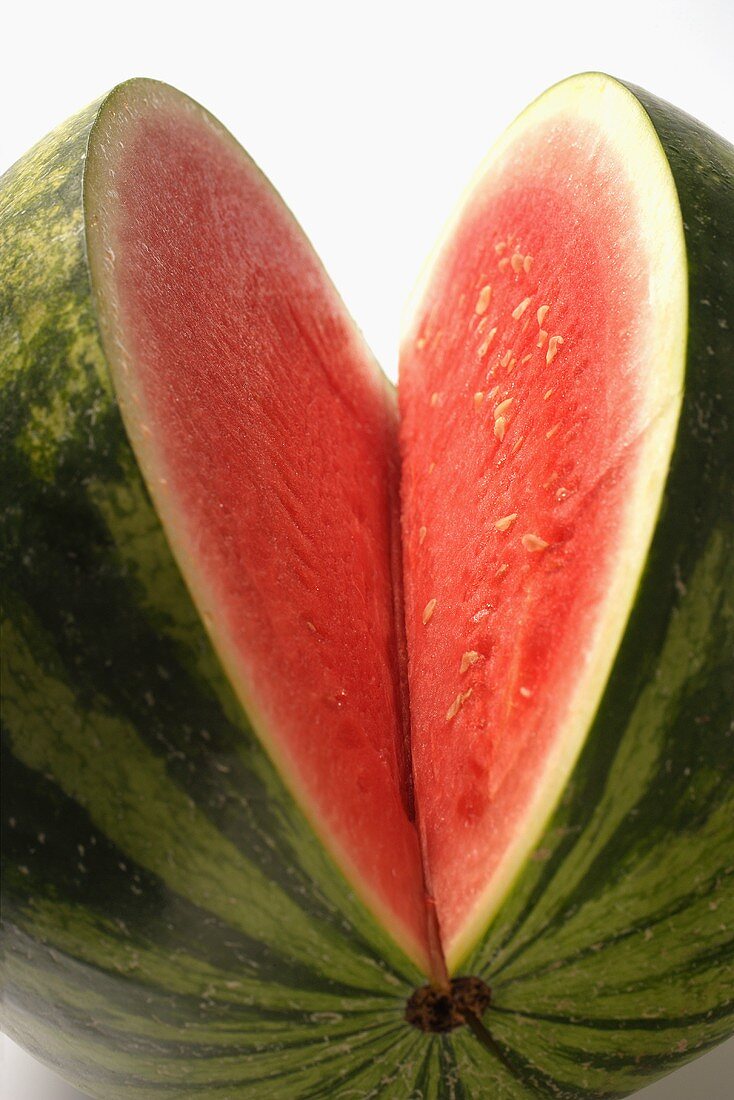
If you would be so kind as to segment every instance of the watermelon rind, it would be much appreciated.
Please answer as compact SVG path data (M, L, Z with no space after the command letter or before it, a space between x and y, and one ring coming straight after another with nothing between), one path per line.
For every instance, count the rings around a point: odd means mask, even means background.
M0 358L3 518L3 1025L9 1034L87 1093L105 1100L176 1095L207 1097L555 1097L564 1100L622 1097L705 1051L734 1031L732 954L734 830L734 149L696 121L633 86L588 73L566 82L566 94L583 101L592 80L623 95L670 167L684 232L687 291L684 388L667 473L633 603L587 735L562 795L487 929L461 964L492 987L492 1003L485 1019L504 1060L464 1027L446 1035L426 1035L405 1024L404 1003L422 976L356 897L321 845L259 742L227 681L187 592L136 462L117 406L91 295L82 194L86 151L102 100L55 131L3 177L0 189Z

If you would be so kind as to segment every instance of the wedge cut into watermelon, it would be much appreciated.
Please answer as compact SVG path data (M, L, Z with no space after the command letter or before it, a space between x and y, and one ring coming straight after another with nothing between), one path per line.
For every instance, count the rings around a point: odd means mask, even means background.
M490 155L446 230L420 286L401 352L400 390L407 626L416 796L444 946L451 967L464 957L502 901L519 868L531 853L566 782L594 717L639 586L668 473L684 385L687 306L684 229L672 175L642 106L624 87L594 75L556 87L519 117ZM424 608L435 605L428 624Z
M258 168L217 121L178 91L148 79L124 83L38 144L0 184L0 357L3 519L4 1027L94 1097L147 1100L159 1094L235 1098L400 1097L602 1100L625 1095L724 1038L732 1030L730 929L734 916L734 570L734 150L698 123L646 93L595 73L554 86L520 116L490 153L440 239L410 303L401 342L399 394L380 372L297 223Z

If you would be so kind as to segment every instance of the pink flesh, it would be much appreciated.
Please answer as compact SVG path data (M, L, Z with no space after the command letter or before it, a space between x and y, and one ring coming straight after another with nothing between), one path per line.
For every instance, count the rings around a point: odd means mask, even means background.
M641 428L640 378L635 359L636 333L646 325L647 271L634 245L639 238L624 199L629 190L609 149L575 123L556 120L552 128L518 145L476 193L439 256L401 355L400 388L404 557L415 795L444 947L449 953L521 825L549 754L557 740L609 580ZM564 339L551 362L545 362L550 342L539 348L538 308L550 305L541 328ZM495 409L508 398L504 439L495 434ZM539 536L548 547L532 550L522 544L523 535ZM518 517L502 532L494 523L515 513ZM487 284L493 289L485 312L481 292ZM516 320L511 313L529 296L530 303ZM424 625L424 609L434 599L436 608ZM479 655L461 672L464 653ZM489 348L481 347L496 326Z
M625 209L625 184L598 135L560 127L561 141L518 146L468 207L435 268L401 358L403 544L409 668L400 641L397 425L394 404L303 235L262 177L231 142L197 113L170 105L134 119L114 160L116 202L111 229L119 319L132 369L115 373L128 427L182 568L231 676L289 782L346 872L408 951L439 978L442 965L429 945L422 861L436 904L445 949L450 951L518 832L562 724L609 579L642 422L636 334L643 325L647 273L634 250L636 229ZM551 306L542 328L564 340L551 364L538 344L537 309ZM494 407L510 396L504 439L494 435ZM529 271L502 264L515 251L533 257ZM549 544L534 553L523 546L522 535L535 535ZM481 290L492 285L487 311L476 312ZM414 780L422 841L411 818ZM412 747L405 731L409 680ZM510 314L527 296L532 300L519 320ZM494 522L513 513L518 517L504 532ZM495 326L496 335L483 357L477 352ZM459 671L466 652L478 653L476 662ZM424 609L435 598L435 610L424 625Z
M400 573L395 403L301 232L266 181L236 146L197 114L167 107L129 125L115 164L116 224L111 225L121 323L133 369L131 379L119 370L116 379L128 425L185 575L235 681L252 707L260 730L332 851L409 951L426 967L425 912L419 844L411 815L391 574Z

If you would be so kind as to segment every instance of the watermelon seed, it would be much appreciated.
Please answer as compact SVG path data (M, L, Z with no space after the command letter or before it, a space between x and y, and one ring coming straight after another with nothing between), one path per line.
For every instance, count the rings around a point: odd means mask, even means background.
M556 496L557 500L561 501L565 499L568 495L569 491L564 487L559 487L556 491Z
M507 367L509 363L512 353L509 348L505 353L500 362L501 367Z
M526 297L518 304L512 312L512 319L519 320L525 312L531 301L531 297Z
M549 365L555 357L559 348L563 343L563 337L559 335L555 335L550 338L546 355L546 361Z
M523 262L523 268L526 274L529 274L533 263L533 257L530 255L526 255Z
M501 532L507 531L517 517L518 513L513 513L501 518L493 523L496 529Z
M481 391L477 391L474 395L473 399L475 407L478 408L480 407L484 399L484 393Z
M525 550L529 552L537 552L546 548L550 544L536 534L528 533L522 536L521 543Z
M498 577L502 575L507 571L509 567L507 563L502 563L498 568L495 573L495 577Z
M532 691L526 687L521 686L519 690L520 695L526 698L530 698L532 695Z
M524 258L519 252L515 252L511 258L510 262L513 270L515 273L519 273L523 267Z
M537 319L539 328L542 328L543 323L544 319L548 312L550 307L547 304L540 307L537 312Z
M495 420L494 429L494 436L501 442L504 438L506 426L506 421L504 417L500 416Z
M438 405L440 398L439 392L434 392L431 396L430 403L432 407L436 407Z
M504 241L500 241L494 245L495 253L500 254L506 250L507 246Z
M425 539L427 533L427 529L425 526L421 526L419 530L419 545L422 545Z
M465 702L471 696L473 688L469 688L466 692L459 693L454 701L449 708L446 714L446 721L450 721L454 718Z
M485 339L479 347L477 353L478 359L484 359L497 331L496 327L490 330Z
M560 423L557 423L545 433L546 439L550 439L558 431L560 427Z
M504 257L498 262L498 268L503 271L510 263L509 257Z
M542 348L547 338L548 334L546 330L540 329L538 336L537 347Z
M487 399L492 400L499 390L499 383L492 388L492 389L487 395Z
M525 365L528 361L530 361L532 357L532 353L529 353L524 356L521 361L521 365Z
M513 445L510 454L515 453L519 449L523 442L525 437L522 434L516 441Z
M309 630L313 633L317 632L316 631L316 628L313 622L309 620L306 620L306 625Z
M434 462L431 462L428 468L428 473L429 475L435 470L436 466L435 460Z
M484 314L488 308L491 297L492 289L489 284L483 287L480 293L475 306L475 313L479 315Z
M476 651L467 651L462 655L460 666L460 674L464 673L479 660L479 653Z
M423 624L426 625L432 617L437 602L436 598L432 598L426 605L423 612L422 619Z
M495 408L494 413L495 420L502 416L508 410L514 399L512 396L500 402Z
M554 388L552 387L547 390L544 395L543 398L544 401L547 401L551 396L554 392Z

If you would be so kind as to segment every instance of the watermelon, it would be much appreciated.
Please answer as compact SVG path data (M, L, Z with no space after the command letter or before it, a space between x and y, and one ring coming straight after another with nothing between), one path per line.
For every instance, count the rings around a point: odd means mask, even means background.
M3 517L4 1024L9 1034L93 1097L305 1097L607 1098L626 1095L721 1041L731 1030L734 815L734 446L734 149L693 120L641 90L588 73L554 87L524 112L489 154L430 257L405 319L398 396L379 371L299 227L258 169L214 118L177 91L151 81L129 81L58 129L4 176L1 189Z

